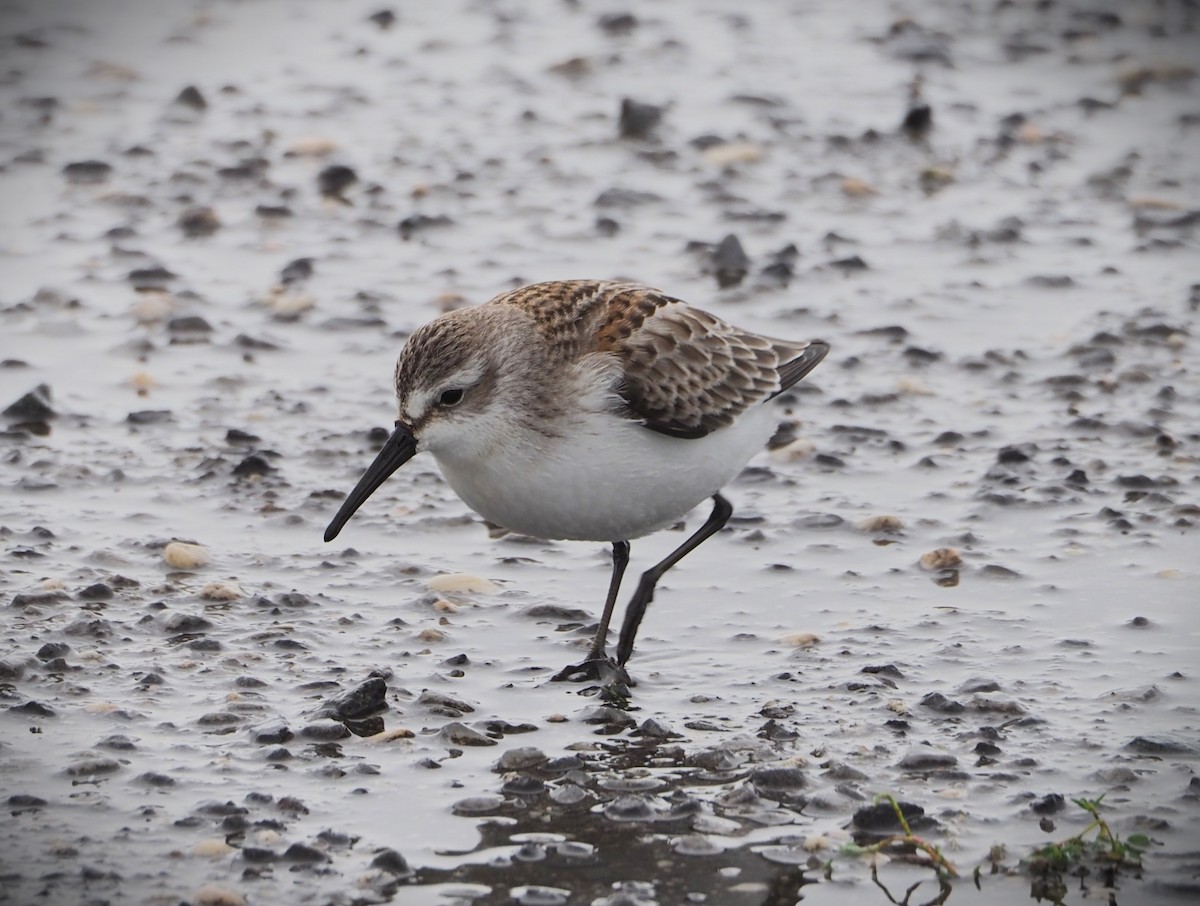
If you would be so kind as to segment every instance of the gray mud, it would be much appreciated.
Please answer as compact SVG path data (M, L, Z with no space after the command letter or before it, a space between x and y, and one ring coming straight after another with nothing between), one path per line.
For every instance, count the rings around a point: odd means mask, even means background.
M896 828L872 800L890 792L960 870L949 902L1022 903L1039 888L1020 858L1087 826L1071 798L1100 796L1115 833L1152 836L1144 870L1070 876L1067 902L1186 903L1200 897L1200 696L1197 691L1200 396L1200 175L1196 11L1184 3L449 3L183 2L26 2L0 3L0 469L0 903L747 903L886 903L868 860L838 850ZM735 521L665 579L629 666L639 684L627 709L547 678L582 652L608 580L604 547L493 537L420 458L392 479L330 547L321 531L391 424L390 367L406 333L449 306L480 302L515 283L570 277L637 278L765 334L831 340L834 353L781 407L782 433L730 488ZM877 875L896 897L920 880L914 903L938 896L934 874L895 851ZM655 561L683 536L670 531L634 544L634 570Z

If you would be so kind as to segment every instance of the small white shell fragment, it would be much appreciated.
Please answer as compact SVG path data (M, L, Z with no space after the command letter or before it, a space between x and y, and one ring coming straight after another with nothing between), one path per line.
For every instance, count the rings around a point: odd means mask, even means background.
M893 515L877 515L864 518L855 523L855 529L865 533L876 533L880 532L895 533L902 531L904 527L902 520L898 517Z
M447 635L438 629L428 628L421 631L417 636L418 640L424 643L434 643L444 641Z
M461 608L456 604L443 598L440 598L433 603L434 610L441 613L454 614L459 613Z
M805 836L801 847L808 852L817 852L829 848L829 840L826 836L818 834Z
M842 179L840 186L842 193L846 196L852 198L863 198L877 195L878 191L870 183L863 179L856 177L846 177Z
M230 601L239 599L244 596L244 592L235 581L217 581L208 583L200 591L200 597L206 600L217 601Z
M762 159L763 153L762 146L747 142L731 142L718 144L705 149L702 153L703 159L709 164L715 166L727 166L743 163L754 163Z
M193 903L197 906L246 906L246 900L242 894L230 888L215 884L206 884L198 889L193 897Z
M796 438L796 439L772 451L771 456L777 460L785 462L795 462L806 458L812 455L816 449L815 443L807 438Z
M897 389L902 392L910 395L919 396L931 396L934 392L927 384L915 377L901 377L896 380Z
M173 541L164 547L163 556L166 563L173 568L189 570L199 568L207 564L208 560L207 552L202 546L185 542Z
M128 383L139 395L144 395L157 386L157 381L148 373L144 371L138 371L129 378Z
M99 714L107 714L112 713L118 710L118 706L114 702L102 701L100 702L92 702L87 704L84 709L86 713Z
M141 324L149 324L164 320L172 311L174 307L174 300L171 294L161 291L150 291L142 294L132 308L132 313L136 321Z
M41 581L39 584L42 589L48 591L64 590L66 586L62 579L56 578L48 578Z
M429 579L426 584L429 589L442 593L460 593L489 594L499 591L499 586L485 578L463 573L440 574Z
M409 729L401 727L389 729L365 738L367 742L378 743L390 742L399 739L404 739L413 738L415 735L413 731Z
M222 857L234 851L234 848L220 838L210 838L197 842L193 848L193 853L198 856L213 858Z
M821 641L820 637L815 634L806 632L796 632L787 634L781 637L780 641L784 644L798 648L810 648L818 645Z
M275 317L284 320L291 320L297 318L305 312L315 307L315 300L311 295L282 291L273 292L265 301L267 306Z
M955 568L962 566L962 560L958 551L954 548L945 547L932 550L922 555L919 560L920 567L925 570L932 571Z
M900 699L893 699L888 702L886 706L888 710L899 715L908 715L910 712L905 702Z
M323 136L305 136L297 139L289 145L284 154L294 156L319 158L325 157L337 150L339 146L334 139Z

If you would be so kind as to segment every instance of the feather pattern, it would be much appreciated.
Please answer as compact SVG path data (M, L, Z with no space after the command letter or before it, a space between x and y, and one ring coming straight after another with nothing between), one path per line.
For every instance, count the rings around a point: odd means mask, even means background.
M633 283L574 280L534 284L496 296L488 305L517 307L529 315L554 359L578 362L589 356L614 356L619 365L619 380L615 389L622 402L621 414L659 433L682 438L699 438L731 424L747 409L786 390L817 366L830 347L821 341L797 342L772 339L741 329L655 289Z

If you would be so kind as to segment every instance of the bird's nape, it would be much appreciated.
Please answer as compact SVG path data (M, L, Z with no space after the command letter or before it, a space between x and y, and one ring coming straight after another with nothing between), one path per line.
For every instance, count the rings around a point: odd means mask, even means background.
M325 531L324 540L329 542L336 538L342 528L374 491L417 452L417 442L410 428L401 422L396 422L396 428L358 483L348 495Z

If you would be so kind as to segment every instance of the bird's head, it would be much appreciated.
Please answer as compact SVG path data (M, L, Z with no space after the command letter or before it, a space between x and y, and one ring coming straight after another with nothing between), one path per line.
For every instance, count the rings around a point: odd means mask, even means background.
M324 532L326 541L332 540L360 506L389 476L420 451L440 456L467 458L485 456L505 439L532 386L541 386L527 371L531 361L528 356L512 355L510 347L519 344L521 332L503 328L506 320L514 314L492 305L450 312L415 330L399 355L393 377L399 412L394 431Z

